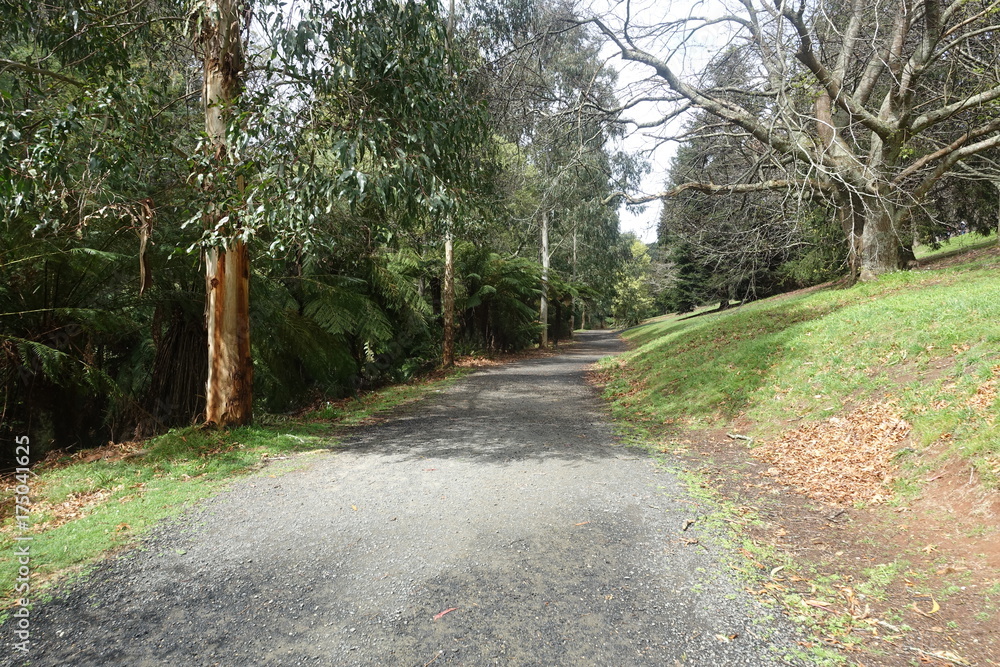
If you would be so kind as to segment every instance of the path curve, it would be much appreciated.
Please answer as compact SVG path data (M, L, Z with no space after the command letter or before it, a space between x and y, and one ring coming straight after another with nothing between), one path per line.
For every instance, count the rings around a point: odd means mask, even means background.
M775 665L795 648L795 638L787 624L756 604L702 544L687 543L700 536L700 524L681 530L698 512L675 478L641 453L617 444L600 401L583 379L586 365L621 348L616 336L591 331L566 353L485 370L348 437L343 449L311 459L306 467L247 479L158 532L146 547L99 565L88 578L32 612L32 665L114 666L473 665ZM3 664L16 664L8 642Z

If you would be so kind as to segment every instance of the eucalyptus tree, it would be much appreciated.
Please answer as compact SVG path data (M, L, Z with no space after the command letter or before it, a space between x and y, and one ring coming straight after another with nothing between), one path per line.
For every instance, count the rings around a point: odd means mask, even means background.
M317 221L329 215L334 204L341 201L355 211L371 206L394 211L402 220L428 217L440 221L460 208L467 191L482 175L482 112L462 88L462 67L448 45L445 23L435 3L371 0L367 2L307 2L290 7L260 5L253 14L256 26L241 26L238 4L220 1L205 6L206 73L215 64L238 80L229 88L240 95L212 97L206 75L206 101L212 152L203 162L195 180L215 188L191 223L208 222L202 242L209 256L227 257L265 229L272 239L270 251L279 254L296 247L312 253ZM217 347L210 362L219 372L210 378L209 395L220 392L219 409L209 412L208 420L222 425L249 420L251 363L243 338L248 327L243 287L219 292L225 299L212 300L211 292L226 283L216 274L208 277L210 303L219 303L218 318L228 333L219 337L234 341ZM234 278L244 285L249 270L229 259ZM245 58L236 45L249 34L255 37ZM222 120L225 129L210 124ZM218 264L208 261L211 272Z
M864 279L903 267L910 256L907 226L935 186L959 172L963 162L1000 145L1000 122L995 111L1000 92L1000 72L996 65L997 3L959 0L896 0L880 3L813 0L766 2L744 0L700 5L696 11L674 11L679 5L657 6L664 13L654 18L626 14L622 19L607 17L592 19L625 60L642 65L649 74L646 89L628 104L654 99L664 111L646 126L662 128L662 140L677 136L672 120L689 109L699 109L715 118L710 131L736 137L758 156L753 170L736 180L723 183L692 181L632 201L670 198L691 189L721 195L771 190L792 192L798 198L823 200L836 208L852 263ZM748 67L745 80L720 87L701 74L714 52L725 58L734 50Z
M602 111L614 106L615 72L606 66L600 54L601 42L590 28L579 28L579 16L572 3L555 1L484 3L472 3L468 20L471 31L481 30L492 37L484 55L490 67L491 103L499 134L521 151L530 170L524 191L533 202L525 227L536 235L531 247L536 248L542 269L539 302L540 339L543 346L548 342L550 278L555 255L563 255L570 264L588 225L596 225L617 235L617 220L613 213L593 215L595 205L617 187L624 187L637 170L633 161L615 151L612 144L620 134L614 114ZM613 257L608 243L599 250ZM566 274L577 278L572 267Z
M313 3L294 8L218 0L191 7L186 3L3 3L0 7L4 38L0 47L0 199L4 239L0 246L0 367L3 427L19 425L63 447L188 423L199 413L220 425L248 420L253 369L264 379L266 405L284 409L303 377L351 386L354 367L362 382L390 374L369 364L375 349L406 327L416 332L405 351L424 343L421 304L407 289L408 270L389 248L375 247L392 232L382 228L419 220L438 226L447 212L459 213L485 170L482 109L465 91L465 71L457 59L450 75L440 65L449 56L438 6L417 2ZM208 413L203 413L209 357L213 362ZM247 332L252 321L256 330L252 366ZM205 322L206 298L212 331L207 354ZM210 273L199 279L199 250ZM248 304L248 284L260 295ZM203 62L196 68L191 45Z
M221 201L207 201L203 212L204 223L221 242L206 247L205 258L206 286L206 323L208 338L208 368L205 415L206 422L223 426L248 424L252 418L253 363L251 355L249 301L250 277L250 259L247 239L240 221L240 200L246 176L237 172L234 197ZM244 3L239 0L207 0L203 3L196 43L201 49L203 65L203 102L210 163L216 168L199 181L210 188L214 173L223 172L229 158L229 129L232 124L232 117L244 84L246 65L244 50Z

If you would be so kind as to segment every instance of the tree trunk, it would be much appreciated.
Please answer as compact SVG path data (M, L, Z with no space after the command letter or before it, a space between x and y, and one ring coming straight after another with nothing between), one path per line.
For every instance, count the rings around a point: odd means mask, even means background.
M453 240L450 223L445 238L445 259L442 302L443 314L443 358L442 363L445 368L452 367L455 359L454 346L454 318L455 312Z
M206 253L206 319L208 339L208 377L206 387L206 422L222 427L247 424L252 420L252 386L253 370L249 334L249 254L245 243L232 241L227 246L209 249ZM204 50L204 100L207 133L211 141L215 160L221 166L227 160L226 129L229 110L241 91L244 63L240 21L241 14L238 0L208 0L205 5L203 31L199 39ZM238 227L236 212L216 210L207 222L213 226L221 216L228 214L230 218L227 228L234 237Z
M211 248L206 255L206 280L207 296L206 311L208 334L209 367L206 394L206 421L222 427L248 424L252 419L252 387L253 369L249 331L249 255L245 243L234 242L229 249Z
M577 228L574 226L572 237L572 281L575 285L576 280L577 258ZM569 306L570 310L570 315L569 338L573 340L576 327L576 319L575 298L571 293Z
M548 229L548 214L543 212L541 223L541 258L542 266L541 287L540 310L539 308L541 326L540 347L546 348L548 344L548 301L547 297L549 262Z
M847 193L837 197L838 207L838 215L848 246L848 264L851 284L857 281L860 272L862 239L865 222L864 203L861 197L856 194Z
M861 267L860 280L865 281L871 280L883 274L900 270L904 265L904 259L895 212L882 207L869 207L866 213L864 227L861 240Z

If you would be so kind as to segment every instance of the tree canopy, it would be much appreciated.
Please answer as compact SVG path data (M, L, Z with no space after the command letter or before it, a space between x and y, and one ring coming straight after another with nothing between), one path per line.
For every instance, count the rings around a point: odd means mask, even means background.
M992 3L895 0L891 3L739 2L700 5L696 13L633 15L629 4L598 18L563 0L404 1L234 0L69 3L58 0L41 6L17 1L0 5L5 40L0 44L0 275L0 377L4 429L29 429L44 446L67 447L150 433L188 422L240 423L263 411L291 411L321 396L341 396L433 368L450 353L516 350L568 336L579 325L630 324L656 312L754 298L848 273L867 279L908 265L913 245L961 229L993 230L1000 184L996 16ZM621 139L637 127L652 141L679 145L663 192L636 193L645 164L621 149ZM621 234L616 206L621 201L665 200L656 245ZM609 47L649 76L626 87L607 57ZM654 119L624 120L646 104L659 111Z
M923 213L930 194L945 182L972 176L974 164L981 178L995 178L991 162L978 159L1000 145L1000 127L995 110L1000 91L998 78L995 9L989 2L903 0L882 3L809 1L770 3L746 1L700 5L692 14L644 22L635 16L592 19L625 59L648 68L647 90L629 103L655 100L672 108L651 124L676 138L725 137L753 159L723 182L691 180L642 199L669 198L693 191L723 195L785 190L803 202L822 202L835 209L848 246L851 264L865 279L903 267L911 258L913 218ZM670 121L691 108L713 119L695 126L691 135L676 132Z
M319 395L338 396L408 377L436 364L442 339L442 232L453 229L459 351L521 349L536 340L541 289L536 212L544 206L559 209L560 238L555 243L552 289L581 296L573 310L606 308L618 260L601 246L618 235L616 216L599 199L621 185L627 159L610 151L611 117L572 120L578 100L592 94L614 105L613 77L601 66L595 34L575 30L566 5L523 2L512 15L504 3L446 8L435 2L218 2L3 4L4 45L0 49L0 186L4 242L0 248L0 334L4 429L31 431L43 449L87 445L205 419L206 378L216 363L242 364L255 412L291 410ZM219 262L233 263L237 247L245 254L246 304L229 315L220 301L219 318L250 334L248 351L222 363L204 316L224 279ZM530 62L545 70L542 86L533 88L519 55L539 47ZM495 21L519 15L518 29L504 34ZM215 72L221 73L221 93L213 93ZM567 239L578 231L575 255Z

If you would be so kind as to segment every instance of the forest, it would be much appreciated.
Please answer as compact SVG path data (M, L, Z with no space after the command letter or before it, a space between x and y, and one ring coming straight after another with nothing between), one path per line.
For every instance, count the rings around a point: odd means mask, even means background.
M581 328L627 327L655 315L715 304L720 308L837 279L846 287L914 266L916 244L934 245L959 232L995 233L1000 215L998 2L953 0L724 2L638 11L625 1L603 12L564 0L395 1L88 0L6 1L0 7L4 38L0 47L0 334L0 435L8 448L17 434L30 433L35 455L149 436L195 422L236 427L263 413L289 413L324 398L349 396L453 363L457 354L509 352L551 345ZM619 206L662 205L655 243L620 230ZM653 150L676 147L662 192L641 191ZM644 138L645 150L625 151L628 136Z

